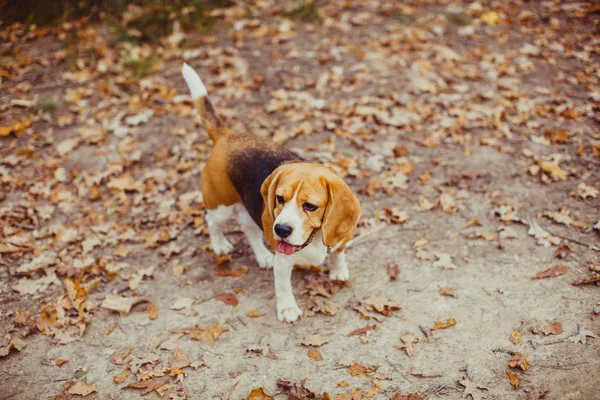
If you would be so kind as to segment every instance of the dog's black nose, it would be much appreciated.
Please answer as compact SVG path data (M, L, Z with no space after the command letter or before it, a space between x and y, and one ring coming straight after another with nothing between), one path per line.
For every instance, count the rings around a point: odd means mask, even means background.
M276 234L282 238L285 238L291 235L293 228L287 225L277 224L276 224L274 228Z

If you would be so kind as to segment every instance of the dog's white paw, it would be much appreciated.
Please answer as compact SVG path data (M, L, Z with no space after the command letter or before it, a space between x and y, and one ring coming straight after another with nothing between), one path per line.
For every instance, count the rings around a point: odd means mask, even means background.
M216 255L221 255L230 253L233 251L234 247L225 237L222 237L221 239L215 240L211 243L211 246Z
M289 307L285 307L279 308L278 306L277 315L279 320L287 322L293 322L297 320L303 313L301 309L296 305Z
M345 281L349 280L350 276L350 275L349 271L347 267L343 267L345 268L330 269L329 275L329 279L332 280Z
M273 263L274 255L267 250L265 248L265 251L258 254L255 254L255 258L260 268L265 269L272 269L273 267Z

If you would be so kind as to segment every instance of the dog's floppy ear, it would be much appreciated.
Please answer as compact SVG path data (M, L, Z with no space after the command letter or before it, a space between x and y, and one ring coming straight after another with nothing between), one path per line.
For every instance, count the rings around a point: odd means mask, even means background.
M337 176L327 180L328 200L322 225L323 239L323 244L328 247L335 247L350 231L356 227L361 211L360 203L343 180Z
M266 178L261 186L261 194L263 198L263 202L265 210L272 220L276 219L274 215L275 203L275 191L277 187L279 179L283 172L283 168L279 167L274 171Z

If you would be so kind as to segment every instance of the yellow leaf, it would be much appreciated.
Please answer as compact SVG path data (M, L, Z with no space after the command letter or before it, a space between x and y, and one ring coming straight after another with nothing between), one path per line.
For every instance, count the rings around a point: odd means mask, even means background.
M514 389L518 389L520 387L521 381L518 376L514 373L509 371L506 371L506 374L508 378L510 383L513 387Z
M489 25L491 26L496 25L499 23L499 17L498 13L494 11L490 11L481 15L481 19Z

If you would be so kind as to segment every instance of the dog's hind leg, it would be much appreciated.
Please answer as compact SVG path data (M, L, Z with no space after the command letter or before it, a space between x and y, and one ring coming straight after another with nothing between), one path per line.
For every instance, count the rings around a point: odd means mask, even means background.
M255 258L260 268L266 268L264 269L272 268L274 255L268 250L264 243L262 230L256 224L243 205L238 204L236 207L237 213L237 220L240 225L242 230L244 233L255 256Z
M211 245L214 252L219 255L229 253L233 250L233 246L227 239L224 234L224 228L225 224L232 215L234 210L234 206L228 206L220 205L215 209L211 210L207 210L206 221L208 226Z

